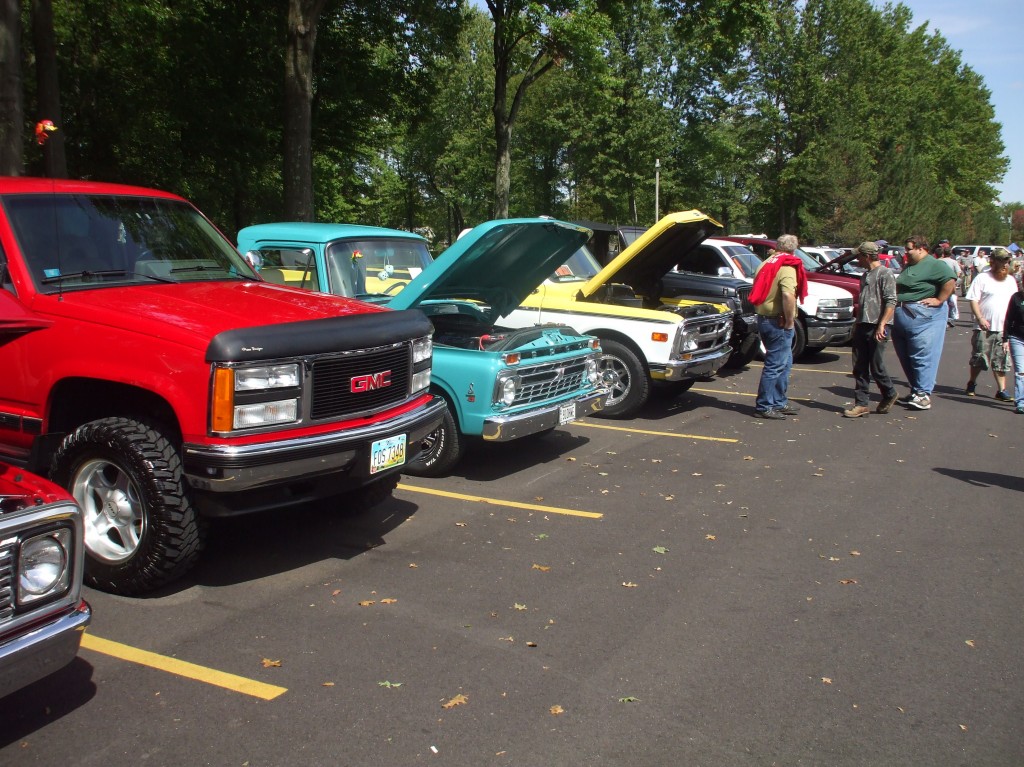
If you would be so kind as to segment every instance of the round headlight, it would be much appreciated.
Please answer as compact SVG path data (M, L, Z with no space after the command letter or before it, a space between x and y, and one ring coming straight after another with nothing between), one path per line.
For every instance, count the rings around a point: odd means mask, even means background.
M19 593L23 595L38 596L48 593L60 582L66 571L68 560L68 554L64 547L55 537L42 536L28 541L22 545L19 572Z
M508 378L503 381L500 396L500 401L504 406L509 406L514 402L518 387L516 378Z

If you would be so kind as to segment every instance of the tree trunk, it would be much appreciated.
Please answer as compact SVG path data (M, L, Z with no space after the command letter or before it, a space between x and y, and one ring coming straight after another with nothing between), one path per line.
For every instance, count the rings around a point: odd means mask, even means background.
M23 168L22 134L23 126L23 110L20 60L20 0L0 0L0 175L21 175Z
M53 24L52 0L32 0L31 13L34 51L35 49L38 111L37 120L49 119L59 129L51 134L42 148L44 160L45 176L52 178L68 178L56 52L56 47Z
M318 19L327 0L289 0L285 57L285 83L283 167L283 183L285 215L288 220L301 221L312 221L314 216L312 157L312 71Z

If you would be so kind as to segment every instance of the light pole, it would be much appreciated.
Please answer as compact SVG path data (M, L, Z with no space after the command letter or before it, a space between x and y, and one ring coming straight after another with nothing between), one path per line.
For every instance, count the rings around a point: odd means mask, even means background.
M656 159L655 164L656 185L655 196L655 216L654 223L657 223L659 219L659 203L660 181L660 159Z

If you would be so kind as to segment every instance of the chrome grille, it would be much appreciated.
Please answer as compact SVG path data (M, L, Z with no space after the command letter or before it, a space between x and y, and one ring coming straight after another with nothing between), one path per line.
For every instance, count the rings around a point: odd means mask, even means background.
M720 317L709 321L697 322L699 332L697 347L699 351L712 351L726 344L731 330L731 319L724 319Z
M512 406L538 403L558 398L582 388L586 368L585 364L586 356L572 360L550 363L524 368L517 371L522 384Z
M757 310L750 300L750 296L752 289L751 287L743 287L738 289L738 294L741 301L741 310L743 314L752 314Z
M411 352L408 343L398 345L346 353L342 355L316 358L312 364L310 418L314 420L354 416L375 411L399 404L408 397L411 374ZM353 392L352 382L354 378L377 375L389 371L389 385Z
M15 585L14 560L15 543L10 543L0 549L0 625L10 620L13 614L14 589Z

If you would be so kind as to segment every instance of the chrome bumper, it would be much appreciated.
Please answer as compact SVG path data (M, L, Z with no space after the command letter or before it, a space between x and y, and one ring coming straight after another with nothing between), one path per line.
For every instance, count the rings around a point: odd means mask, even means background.
M560 409L571 402L563 402L538 409L506 416L496 416L485 420L482 433L483 440L491 441L508 441L551 429L560 425ZM575 403L575 421L602 410L608 393L607 389L601 389L570 401Z
M854 323L851 321L838 324L825 323L812 325L809 321L806 326L807 345L820 346L841 345L851 340L853 335Z
M679 381L688 379L714 375L725 363L732 352L732 347L727 344L714 352L698 358L687 360L675 360L663 365L650 365L651 379L667 381Z
M0 644L0 697L26 686L66 666L75 658L80 646L82 634L91 621L91 609L86 601L81 599L77 607L40 626Z
M202 491L218 493L233 493L297 481L338 472L360 473L354 465L364 457L368 471L370 445L375 440L405 433L409 450L414 447L441 424L446 405L441 398L435 397L427 406L397 418L364 427L270 443L247 445L184 445L185 472L191 486ZM410 451L407 462L416 457Z

